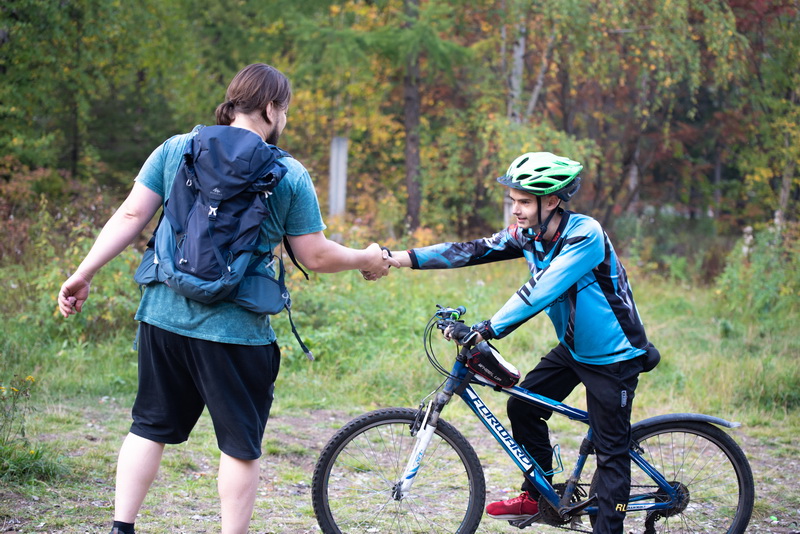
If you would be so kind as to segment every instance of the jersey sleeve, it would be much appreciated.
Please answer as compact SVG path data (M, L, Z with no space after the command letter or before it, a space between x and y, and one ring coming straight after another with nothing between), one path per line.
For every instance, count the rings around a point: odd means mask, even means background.
M287 235L304 235L325 230L326 226L323 221L315 188L308 172L301 164L292 158L286 158L284 162L294 176L291 185L290 203L285 216L285 231Z
M489 237L466 242L448 242L421 248L412 249L408 251L413 269L443 269L464 267L522 257L523 255L522 248L509 229L505 229Z
M135 180L154 192L163 198L165 197L165 188L163 176L164 172L164 145L162 144L153 151L147 159L140 170Z
M492 318L490 322L493 333L498 338L505 337L522 324L555 302L586 276L591 277L592 270L604 260L605 252L603 233L599 223L588 219L573 230L564 240L563 246L558 254L545 269L540 270L509 299L505 304Z

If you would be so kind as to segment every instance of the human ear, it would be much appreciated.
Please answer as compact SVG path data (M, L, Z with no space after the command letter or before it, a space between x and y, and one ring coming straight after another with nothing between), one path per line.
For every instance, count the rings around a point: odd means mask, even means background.
M276 114L277 114L279 110L274 101L270 101L266 106L263 116L268 124L272 124L277 122L277 118Z

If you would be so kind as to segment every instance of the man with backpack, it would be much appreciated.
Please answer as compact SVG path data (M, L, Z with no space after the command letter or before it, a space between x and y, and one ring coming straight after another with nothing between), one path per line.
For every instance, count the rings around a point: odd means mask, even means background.
M491 319L469 326L461 324L444 335L462 344L505 337L541 311L545 311L554 325L559 343L526 376L519 386L562 402L579 383L584 383L600 482L597 494L598 513L593 528L594 533L621 534L630 489L630 415L639 373L651 369L659 358L657 350L649 343L635 305L625 270L600 224L592 218L562 209L562 202L567 202L579 189L583 166L578 162L546 152L526 153L515 159L498 182L507 187L516 223L487 238L461 243L444 243L392 254L403 266L418 269L456 268L524 257L532 276ZM507 409L514 438L546 472L552 471L552 454L547 423L551 413L511 397ZM527 478L518 497L489 504L485 510L490 517L503 520L525 520L539 513L539 495Z
M311 271L329 273L359 268L372 280L387 274L389 267L400 265L375 243L360 251L328 241L311 177L300 163L275 147L286 124L291 89L287 77L269 65L253 63L238 73L229 84L225 100L216 110L217 125L169 138L150 155L137 177L129 196L105 225L89 253L58 293L58 306L64 318L83 310L94 274L135 240L160 208L166 204L164 215L136 278L145 287L136 318L139 322L139 388L132 411L133 423L120 451L117 469L113 534L133 534L135 519L159 467L165 444L184 443L205 407L209 410L221 452L218 483L221 506L221 531L225 534L247 533L258 485L261 445L280 362L279 349L267 314L281 310L285 302L265 302L285 293L280 290L265 298L262 283L272 284L276 258L270 252L285 239L299 262ZM192 202L202 216L192 223L180 202ZM243 236L236 229L254 216L256 221ZM213 245L191 243L202 235L210 236ZM226 204L239 206L233 215L225 215ZM244 285L250 283L262 288L249 294ZM211 188L196 187L195 180ZM190 281L189 274L204 275ZM236 192L225 194L230 185Z

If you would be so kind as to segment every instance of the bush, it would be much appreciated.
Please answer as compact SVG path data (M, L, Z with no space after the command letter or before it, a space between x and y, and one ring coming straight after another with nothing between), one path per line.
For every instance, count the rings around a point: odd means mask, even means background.
M36 380L30 375L24 378L14 376L6 385L0 384L0 480L22 482L30 480L40 480L51 479L63 473L64 469L58 460L52 460L49 453L43 449L33 448L26 435L26 419L31 410L30 403L31 392Z
M800 225L796 223L786 227L780 236L775 228L771 226L740 240L728 256L726 266L716 285L716 293L719 297L717 310L721 316L755 334L762 335L776 331L783 331L796 328L796 320L800 307Z
M0 266L0 277L6 298L0 301L0 313L5 319L7 329L17 337L23 346L49 339L65 338L79 342L106 336L110 332L125 328L132 331L134 324L133 318L140 296L132 277L140 258L138 253L130 248L115 258L97 274L92 283L91 294L83 313L71 318L68 323L58 314L56 298L61 285L83 259L91 247L99 230L94 222L85 220L60 220L50 212L48 199L43 198L29 228L30 242L23 257L16 263Z
M22 165L11 156L0 157L0 217L4 230L0 235L0 267L12 265L31 265L36 259L34 249L40 244L40 238L46 237L53 244L67 245L73 237L75 227L79 227L94 234L107 220L119 200L106 189L102 189L93 181L81 182L70 177L66 172L49 169L30 169ZM45 221L41 220L43 215L49 218Z
M638 267L642 272L655 274L682 284L694 283L711 284L722 273L723 266L721 259L725 257L732 245L733 239L717 231L717 220L705 217L689 217L667 206L659 209L649 208L640 216L628 215L619 217L614 223L612 239L619 253L630 258L630 265Z
M45 169L31 170L7 155L0 160L0 214L5 230L0 236L0 282L4 297L0 304L0 314L4 319L6 336L0 341L0 349L7 369L43 344L60 337L80 342L132 325L138 297L132 274L138 262L138 254L129 249L98 274L92 284L92 295L84 313L66 323L57 312L56 297L61 284L74 270L87 253L100 229L119 201L92 181L81 182L70 178L67 173Z
M796 362L800 343L796 337L797 317L800 310L800 224L788 225L781 234L772 226L745 236L728 255L726 266L714 289L717 298L714 305L720 337L744 349L736 363L741 376L734 395L741 405L754 404L765 410L793 410L800 407L800 369Z
M800 409L800 368L796 365L786 365L793 359L793 355L785 355L761 354L754 358L743 367L741 380L735 396L742 406L753 404L758 406L767 411L790 411Z
M29 402L30 395L35 379L30 375L22 379L16 376L6 385L0 384L0 445L8 445L18 439L25 439L25 420L27 413L30 409Z
M21 444L11 444L9 445L0 445L0 480L7 482L25 483L33 480L42 481L53 480L66 473L67 469L57 456L53 460L54 452L41 448L37 449L28 447Z

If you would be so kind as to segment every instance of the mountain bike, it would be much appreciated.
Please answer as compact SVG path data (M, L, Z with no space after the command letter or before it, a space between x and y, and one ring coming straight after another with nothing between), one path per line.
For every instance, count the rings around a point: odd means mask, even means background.
M450 370L441 365L432 346L433 333L459 321L466 309L439 307L425 327L423 342L429 362L446 379L415 408L383 408L354 418L335 433L322 450L313 474L312 497L316 520L324 533L474 533L480 524L484 509L486 488L482 465L472 446L456 428L439 416L454 395L460 397L539 492L539 513L524 519L508 521L518 529L539 523L577 532L590 532L597 511L594 475L587 486L580 477L594 451L591 428L585 435L572 471L565 471L558 445L554 449L556 469L546 474L480 398L475 387L484 386L588 425L588 413L514 385L504 388L474 371L470 364L471 346L462 345ZM677 413L648 418L632 425L631 460L631 487L624 532L629 533L745 533L754 505L753 475L745 454L733 438L719 427L734 428L740 424L703 414ZM551 484L546 477L563 472L567 477L564 483Z

